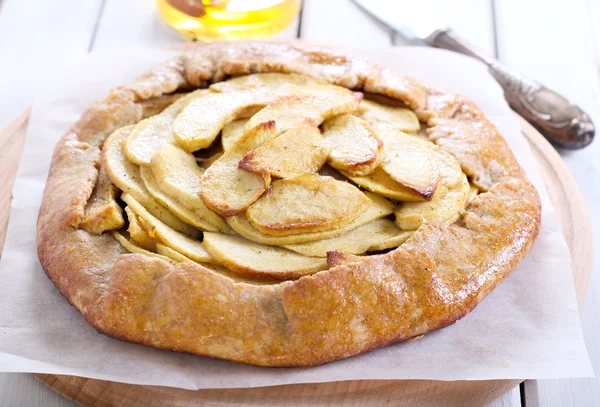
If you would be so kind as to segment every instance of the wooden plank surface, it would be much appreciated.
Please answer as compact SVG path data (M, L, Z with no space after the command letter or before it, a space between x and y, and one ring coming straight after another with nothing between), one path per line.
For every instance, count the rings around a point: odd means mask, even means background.
M566 8L564 3L541 0L532 0L525 2L517 0L496 1L499 53L501 60L534 77L550 88L558 90L581 106L590 114L598 129L600 125L600 25L600 3L595 0L572 0ZM596 261L586 297L581 310L582 325L587 347L596 375L595 379L547 380L526 382L525 387L526 406L600 406L600 305L600 262ZM596 236L593 243L595 253L600 253L600 183L600 167L597 160L600 155L600 143L597 139L590 147L577 152L561 151L562 157L577 181L588 205Z
M403 22L412 27L428 27L432 30L436 28L449 27L459 32L461 36L471 43L492 55L495 54L494 10L491 0L457 0L449 1L431 0L409 1L401 0L391 12L403 16ZM395 36L394 41L395 45L403 45L401 36Z
M492 10L497 15L498 45L501 59L530 74L574 99L591 113L596 123L600 123L600 88L599 43L591 40L600 38L600 15L598 2L594 0L574 0L566 7L561 2L505 0L497 0L495 10L491 7L493 0L456 0L451 7L444 6L446 0L410 1L389 2L396 8L390 12L406 13L408 7L417 7L424 14L438 13L471 42L491 52L494 48ZM4 94L10 95L12 103L3 103L0 108L0 127L29 104L40 87L46 80L59 74L61 67L76 59L90 48L97 49L128 46L163 46L178 42L177 36L159 20L155 13L153 0L107 0L100 16L102 0L77 1L73 0L3 0L0 4L0 61L15 61L0 65L0 83ZM305 0L301 31L303 39L339 43L355 46L384 46L391 41L390 33L361 12L347 0ZM527 382L527 406L544 405L600 405L600 385L598 380L578 379L574 380ZM596 143L586 150L563 154L564 159L584 192L596 231L600 230L599 152L600 144ZM10 375L0 374L0 405L73 405L25 374ZM582 310L583 328L595 370L599 375L600 347L600 313L600 280L594 277ZM520 406L520 394L517 389L496 402L494 406ZM93 32L97 22L98 29L92 45ZM596 252L600 252L597 238L595 245ZM63 404L51 404L60 399Z
M46 86L47 81L59 76L63 67L72 63L87 53L102 0L54 0L50 1L30 0L3 0L0 6L0 89L4 98L0 106L0 128L4 127L12 118L29 106L37 93ZM10 100L6 98L10 94Z
M385 47L391 45L391 32L366 14L357 6L349 0L304 0L300 38L304 40L322 43L348 45L355 47Z
M141 0L105 0L105 5L99 16L97 30L94 41L90 48L93 51L104 49L135 47L167 47L181 43L181 36L161 19L158 13L155 1Z
M0 105L0 128L5 127L11 119L26 109L32 102L35 96L46 83L60 74L63 67L72 63L87 53L101 5L101 0L54 0L50 1L30 0L1 0L0 5L0 87L5 98ZM45 386L28 374L8 374L0 373L0 406L74 406L75 404ZM20 154L22 144L14 144L4 145L0 144L0 161L15 154ZM0 199L0 205L10 198L10 195L2 195ZM0 227L4 227L7 219L1 218Z

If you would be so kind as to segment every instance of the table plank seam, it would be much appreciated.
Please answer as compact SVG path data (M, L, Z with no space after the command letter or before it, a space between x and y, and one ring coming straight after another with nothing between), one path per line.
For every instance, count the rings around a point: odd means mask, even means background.
M105 8L107 0L101 0L101 4L100 4L97 17L95 21L94 26L91 37L87 52L89 52L88 53L92 51L94 47L96 38Z
M302 26L303 26L302 21L304 6L304 0L301 0L300 10L297 19L298 23L296 35L296 38L299 39L301 38L301 34Z
M499 42L498 38L497 17L497 9L496 11L497 4L497 0L490 0L491 4L490 6L491 14L492 31L493 37L493 53L495 58L499 58Z

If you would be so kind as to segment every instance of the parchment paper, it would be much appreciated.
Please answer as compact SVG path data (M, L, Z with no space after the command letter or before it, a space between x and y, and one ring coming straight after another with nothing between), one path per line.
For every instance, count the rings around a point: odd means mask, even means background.
M137 384L173 386L190 389L248 387L280 384L362 379L409 379L472 380L518 378L561 378L593 375L582 337L568 251L555 213L531 153L517 122L503 99L501 90L482 65L468 58L444 51L421 48L402 48L362 51L370 57L395 67L425 82L457 91L476 101L499 128L540 193L543 206L542 229L530 252L509 277L470 314L452 326L429 334L418 340L398 344L355 357L315 368L261 368L158 350L116 340L97 333L61 295L40 267L36 253L35 224L52 152L57 141L93 100L104 97L112 87L129 82L153 65L169 57L164 51L132 49L91 54L77 65L66 70L62 79L43 92L34 104L24 153L15 186L6 244L0 266L0 371L67 374Z

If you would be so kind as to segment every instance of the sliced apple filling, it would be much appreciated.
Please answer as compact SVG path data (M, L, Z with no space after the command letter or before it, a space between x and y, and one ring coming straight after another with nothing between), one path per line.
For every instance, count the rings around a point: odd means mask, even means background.
M385 217L393 213L394 209L394 204L382 197L369 193L364 193L371 202L367 210L353 221L337 228L326 231L311 233L296 234L287 236L275 236L262 233L254 227L243 213L227 218L228 224L236 233L253 241L265 244L282 246L283 245L295 244L327 239L341 235L377 219Z
M362 256L399 247L424 224L450 224L456 222L478 192L469 182L456 159L433 143L415 136L421 127L416 115L406 108L363 99L362 94L300 75L269 73L240 76L173 99L172 105L134 125L118 129L104 143L97 182L85 208L80 227L90 233L110 232L126 251L142 254L170 263L193 262L240 283L269 284L303 277L358 259Z
M471 188L465 174L463 174L459 163L452 155L438 148L435 152L436 161L441 169L441 184L430 202L408 202L401 204L399 208L395 211L396 223L401 229L408 230L417 230L422 224L433 223L452 224L459 218L461 210L468 204L468 200Z
M378 126L382 126L407 132L417 132L420 128L420 123L415 113L409 109L385 105L383 104L368 100L364 100L361 104L358 112L359 116L376 127Z
M275 121L277 135L294 127L308 117L319 125L326 119L337 115L356 111L362 99L362 94L352 92L347 89L331 85L317 85L300 89L290 96L281 97L251 117L245 126L245 132L264 122Z
M438 186L440 178L440 173L434 158L434 151L433 144L415 137L406 134L399 131L387 130L379 132L379 138L383 141L386 158L381 164L381 168L395 181L407 189L411 190L425 199L431 200Z
M247 152L259 147L276 136L274 122L266 122L252 129L245 134L228 150L211 165L203 174L200 181L201 197L209 208L223 216L229 216L234 215L244 210L260 197L269 186L271 180L269 172L255 173L249 172L239 168L239 164Z
M227 151L237 140L243 136L244 132L244 127L248 120L246 119L239 119L231 122L224 126L221 132L221 140L222 146L224 151Z
M330 146L330 151L327 161L330 166L353 176L363 176L372 173L379 165L383 158L383 144L369 124L365 121L353 115L348 114L344 114L335 117L325 122L323 126L324 130L323 136Z
M86 231L93 234L100 234L106 231L120 229L124 224L123 212L116 200L119 191L117 187L111 183L110 179L106 173L106 171L103 166L99 171L95 187L90 198L87 203L85 209L84 217L78 226Z
M303 256L282 248L256 243L241 237L212 233L205 233L204 240L204 245L213 258L232 271L251 277L270 278L280 280L295 279L327 268L327 260L323 259Z
M249 172L262 173L268 172L272 176L280 178L290 178L319 171L326 161L330 150L329 146L325 143L317 125L312 119L305 119L297 125L276 138L247 153L239 163L238 167Z
M166 143L172 144L175 140L173 134L172 128L175 121L178 116L182 111L191 101L211 93L210 91L203 89L191 93L188 95L179 99L159 114L143 120L138 123L132 130L125 144L125 153L130 161L135 164L142 165L150 165L150 160L159 149Z
M251 224L258 230L268 235L287 236L302 233L311 233L335 229L354 220L367 210L370 205L370 200L357 188L348 183L315 174L307 174L298 177L275 181L267 193L247 209L246 215Z

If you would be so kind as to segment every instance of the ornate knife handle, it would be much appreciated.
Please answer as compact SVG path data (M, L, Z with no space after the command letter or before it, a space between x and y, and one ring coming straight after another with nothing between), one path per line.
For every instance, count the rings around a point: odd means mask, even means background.
M569 149L580 149L590 144L594 138L595 128L589 116L579 107L571 103L564 97L540 84L532 79L519 74L506 67L502 63L470 45L449 29L435 31L426 39L427 43L435 47L449 50L471 56L487 64L491 73L504 89L505 97L512 108L535 127L551 142L558 146Z

